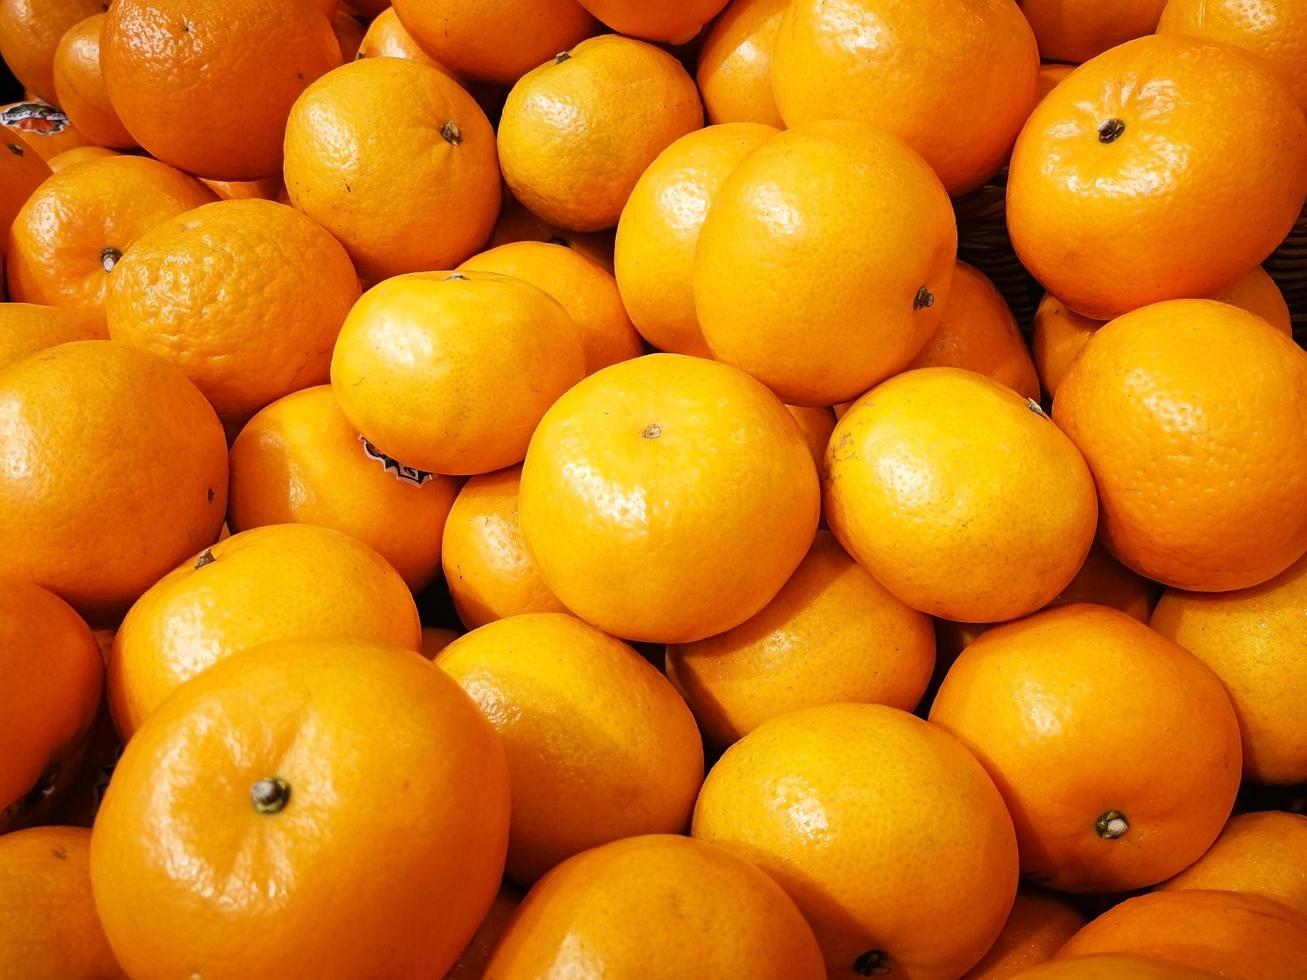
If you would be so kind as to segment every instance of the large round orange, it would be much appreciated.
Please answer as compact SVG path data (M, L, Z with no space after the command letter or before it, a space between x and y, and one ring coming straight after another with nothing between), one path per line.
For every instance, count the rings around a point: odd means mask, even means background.
M1232 817L1213 846L1194 864L1159 888L1163 890L1215 889L1251 893L1278 901L1307 916L1307 815L1273 811L1243 813Z
M578 2L606 25L619 33L656 41L680 44L690 41L726 4L726 0L677 0L671 3L642 0L578 0Z
M926 368L899 375L862 397L838 422L825 457L825 518L847 550L890 591L912 607L945 619L976 623L1008 620L1043 607L1073 580L1092 544L1098 512L1089 468L1072 443L1035 404L982 375L954 368Z
M58 43L66 31L81 20L104 11L108 4L107 0L0 0L0 55L9 69L27 90L39 98L51 102L57 99L54 81L53 63Z
M1101 954L1077 955L1069 958L1051 960L1012 975L1010 980L1122 980L1127 977L1131 980L1217 980L1218 975L1207 970L1143 956L1107 953Z
M1120 561L1146 576L1174 587L1206 591L1225 591L1257 585L1280 573L1307 551L1307 406L1307 354L1258 316L1209 300L1181 300L1156 304L1114 320L1095 334L1059 387L1053 415L1085 456L1097 484L1102 509L1104 542Z
M12 980L127 980L109 949L94 906L89 875L90 830L78 827L46 826L0 836L0 976Z
M1245 774L1257 783L1292 784L1307 782L1307 728L1301 721L1307 710L1307 556L1279 575L1256 588L1217 594L1169 590L1159 601L1150 625L1203 660L1223 681L1234 703L1242 732Z
M442 534L459 485L455 479L413 470L382 454L354 429L339 410L330 386L320 386L289 394L263 409L243 427L230 452L230 496L228 521L233 533L272 524L314 524L347 533L373 548L397 570L412 591L420 591L434 579L440 568Z
M1037 400L1041 391L1033 361L1005 299L994 285L982 272L964 262L957 262L947 301L938 327L908 367L956 367L982 374L1010 388L1024 397Z
M779 110L788 126L829 118L859 119L900 137L927 160L952 195L977 187L999 169L1036 100L1039 56L1031 29L1012 0L838 0L794 0L781 23L774 54L773 87Z
M746 963L749 976L758 980L824 980L826 973L813 932L786 893L762 871L720 847L675 835L647 835L616 841L570 859L534 888L492 956L486 975L501 980L534 980L546 976L597 976L651 980L735 980Z
M0 307L0 370L37 351L69 342L81 340L108 339L104 319L97 311L80 310L21 303L2 303Z
M13 103L0 107L0 124L10 135L15 136L47 161L66 150L90 144L88 138L79 131L60 108L41 102L26 101Z
M29 199L13 222L8 257L8 283L12 299L35 303L97 309L103 307L110 275L123 253L145 232L184 212L216 200L212 194L192 178L163 163L143 157L120 155L91 161L64 170L45 181Z
M1122 43L1154 32L1167 0L1023 0L1020 6L1034 32L1042 59L1078 64Z
M509 86L522 75L595 32L599 26L576 0L405 0L395 0L392 8L409 34L434 59L462 77Z
M276 202L255 199L219 201L164 222L142 235L115 268L104 310L111 337L157 353L180 367L204 394L224 421L239 423L284 394L328 381L331 355L339 330L360 292L358 277L345 249L325 229L299 211Z
M1002 931L984 958L965 974L962 980L1004 980L1038 964L1051 960L1058 951L1088 920L1065 899L1037 889L1021 887Z
M1061 890L1097 892L1125 891L1165 880L1195 861L1215 840L1230 813L1241 772L1238 727L1230 701L1216 675L1183 649L1118 610L1086 604L1062 606L985 632L963 651L946 676L930 711L930 721L957 736L979 757L1003 793L1016 825L1023 876Z
M152 354L111 341L80 341L45 350L0 371L0 473L0 573L26 578L53 590L91 620L112 619L174 565L217 539L227 506L226 444L220 422L200 393L179 370Z
M1124 901L1087 925L1063 947L1058 959L1096 953L1119 953L1134 954L1210 971L1233 980L1296 980L1302 976L1302 964L1307 961L1307 917L1279 903L1257 895L1229 891L1197 890L1156 892Z
M1158 32L1163 34L1174 33L1229 43L1264 60L1290 87L1300 108L1307 113L1307 8L1294 0L1170 0L1163 10Z
M825 406L852 398L905 367L936 329L947 301L956 255L957 234L953 211L943 187L925 162L897 138L858 122L828 121L791 128L748 155L724 180L704 222L694 263L694 299L702 332L715 357L752 373L788 403Z
M215 179L248 180L274 174L282 165L282 138L291 106L308 84L340 64L340 49L327 17L304 2L269 3L264 0L114 0L104 26L101 47L102 70L112 104L128 131L150 154L191 173Z
M59 104L79 131L94 144L112 147L131 147L136 143L122 123L109 99L100 66L101 35L107 14L97 14L74 25L63 36L55 53L54 78Z
M461 264L460 269L494 273L519 279L538 287L560 304L578 326L585 359L585 373L590 374L608 365L640 355L644 350L640 337L631 323L612 273L572 249L560 244L545 242L518 242L501 245L474 256Z
M957 977L978 961L1000 933L1017 889L1017 851L1011 820L994 785L979 764L955 739L907 713L880 705L839 704L790 712L765 724L728 749L707 777L695 810L692 833L697 838L722 845L758 865L786 889L815 930L831 980L887 974L928 978Z
M705 357L712 356L698 323L693 290L693 264L704 220L724 180L745 156L777 134L777 129L760 124L740 123L705 127L677 139L654 159L636 182L620 218L614 244L614 268L623 301L637 330L652 346L663 351Z
M0 692L0 710L6 721L0 728L0 834L25 818L50 795L70 781L84 747L84 739L99 708L104 672L98 646L88 626L67 603L43 588L18 579L0 577L0 674L5 680ZM5 943L0 938L0 976L20 976L3 970Z
M781 591L760 613L734 629L694 643L666 648L666 673L688 702L710 744L724 748L771 719L792 710L840 702L885 704L910 711L916 707L930 679L936 654L931 619L898 601L842 550L828 531L819 531L810 551Z
M729 366L681 355L655 354L614 365L578 383L549 409L532 438L523 469L519 503L522 532L545 584L576 614L614 635L647 642L691 642L735 627L762 609L779 591L809 549L818 522L819 496L815 467L797 423L778 399L750 377Z
M517 466L471 478L460 489L446 521L440 552L446 584L460 620L471 629L502 618L525 613L562 612L566 609L542 581L521 534L517 504L522 467Z
M708 119L711 123L756 122L783 129L784 122L776 105L772 83L772 60L782 17L789 5L789 0L732 0L705 37L699 56L696 76Z
M22 141L10 138L0 141L0 259L7 253L10 230L16 217L24 205L44 180L51 175L51 169L40 156Z
M584 355L579 328L559 303L531 283L494 273L469 271L420 273L396 277L371 288L353 308L342 329L332 358L331 379L338 405L349 421L381 451L412 467L433 472L464 475L488 472L523 461L531 434L549 406L584 374Z
M504 179L516 197L542 219L578 231L595 231L615 225L637 179L654 158L675 139L702 126L703 113L694 81L672 55L649 44L626 37L603 35L580 43L522 76L510 91L499 126L498 148Z
M418 651L422 632L413 600L401 577L372 548L341 532L309 525L287 524L253 528L220 541L164 576L133 605L114 638L108 673L109 702L117 730L129 738L173 691L222 660L254 646L276 640L338 639L387 644Z
M1031 114L1012 155L1007 192L1007 220L1013 244L1024 265L1073 311L1103 319L1164 299L1213 295L1267 257L1292 227L1307 193L1307 124L1285 85L1268 70L1229 46L1169 35L1135 39L1101 56L1060 83Z
M350 251L364 279L378 280L401 273L450 267L471 255L485 240L495 221L501 200L493 130L480 107L454 80L436 69L405 58L366 58L340 67L310 86L293 107L286 128L285 183L292 203L329 229Z
M684 832L703 776L703 750L692 714L667 680L632 648L569 615L546 613L515 616L493 622L454 641L436 656L435 663L466 690L499 734L507 754L513 799L506 874L526 886L572 855L607 842L641 834Z
M358 642L302 640L269 644L233 657L185 686L132 739L118 764L93 829L90 870L95 902L113 951L133 980L151 980L199 974L209 980L280 976L324 978L437 976L453 964L495 898L503 865L510 807L507 768L497 737L458 686L412 651Z
M1031 342L1035 363L1045 391L1053 397L1062 380L1093 334L1103 325L1103 321L1093 319L1071 311L1060 299L1048 292L1041 300L1035 314ZM1210 297L1260 316L1281 332L1291 335L1292 329L1290 313L1284 297L1275 281L1261 266L1257 266L1232 284Z

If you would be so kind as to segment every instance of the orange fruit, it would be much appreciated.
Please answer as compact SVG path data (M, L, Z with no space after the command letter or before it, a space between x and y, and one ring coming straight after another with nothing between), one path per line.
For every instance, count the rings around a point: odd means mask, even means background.
M126 976L114 960L98 919L92 897L89 872L90 831L79 827L45 826L0 836L0 975L10 980L124 980Z
M1024 397L1039 400L1040 388L1033 361L1006 301L991 281L979 270L962 262L957 262L948 298L938 327L908 367L956 367L982 374L1012 389Z
M1290 87L1299 106L1307 113L1307 9L1292 0L1171 0L1165 5L1157 31L1163 34L1175 33L1229 43L1264 60Z
M435 68L453 80L458 81L452 72L429 55L421 48L401 22L393 7L387 6L370 24L359 46L357 58L390 57L414 60Z
M983 959L964 975L963 980L1005 980L1035 965L1051 960L1064 943L1086 924L1086 918L1065 900L1043 891L1023 887L1018 892L1010 914L997 939Z
M829 121L791 128L748 155L723 181L703 224L694 264L694 296L700 327L715 357L752 373L789 403L824 406L852 398L905 367L937 327L947 299L956 255L956 227L948 196L927 164L898 139L859 122Z
M778 129L785 127L772 90L772 60L782 17L789 5L789 0L732 0L707 33L700 51L696 76L708 120L712 123L753 122L766 124Z
M286 524L255 528L230 536L165 575L132 606L115 636L108 672L109 703L118 732L129 738L174 690L219 662L251 647L277 640L344 640L385 644L417 650L421 643L421 628L412 596L395 570L367 545L338 531L309 525Z
M216 202L166 221L142 235L115 268L104 310L112 338L152 351L179 366L205 395L223 420L239 423L282 395L328 381L331 355L338 332L360 292L357 274L344 248L320 225L291 207L262 199Z
M1212 889L1250 893L1278 901L1303 915L1307 915L1307 815L1282 812L1251 812L1233 816L1213 846L1195 863L1162 886L1160 890Z
M227 506L226 445L220 423L201 394L179 370L153 354L110 341L83 341L61 345L25 358L0 372L0 477L0 574L30 579L61 596L96 624L120 613L177 562L216 541Z
M489 249L518 241L540 241L567 247L602 267L611 274L613 270L613 232L577 233L551 225L530 212L505 190L499 216L485 247Z
M52 172L56 172L81 163L101 158L121 155L118 151L99 146L89 145L74 147L56 154L47 161Z
M778 133L773 127L750 123L732 123L699 129L681 137L663 150L640 176L630 194L618 224L614 246L614 267L621 297L636 328L651 345L663 351L711 358L711 353L699 327L693 288L694 259L704 220L723 183L742 159Z
M498 213L500 197L493 130L481 109L463 89L443 72L411 60L383 57L347 63L311 85L293 107L286 128L285 182L292 203L331 231L348 249L364 279L378 280L401 273L450 267L471 255L487 237Z
M612 274L574 250L562 245L543 242L517 242L498 246L474 256L461 264L459 269L494 273L522 280L539 288L560 304L578 326L585 359L585 373L589 374L616 362L639 356L643 351L643 344L628 316Z
M1307 961L1307 917L1262 896L1236 892L1195 890L1155 892L1122 902L1087 925L1063 947L1058 959L1096 953L1123 953L1139 955L1210 971L1233 980L1294 980L1302 975L1302 964Z
M1040 67L1037 83L1038 87L1038 97L1041 101L1063 80L1074 70L1074 65L1051 63L1043 63Z
M1167 0L1023 0L1021 7L1035 34L1041 56L1046 59L1079 64L1125 42L1154 32Z
M735 627L762 609L779 591L811 545L818 519L819 495L815 468L804 438L785 406L752 378L726 365L675 354L656 354L613 365L579 382L548 410L532 438L523 469L519 497L521 530L544 584L575 614L614 635L655 643L688 643Z
M458 631L431 627L423 627L422 632L421 653L427 660L433 660L437 654L461 635Z
M393 9L403 26L424 51L462 77L511 86L522 75L595 32L597 26L591 16L574 0L394 0Z
M823 463L824 455L837 420L830 407L811 407L787 405L787 409L796 421L819 470Z
M434 661L470 695L502 738L508 761L513 796L506 874L526 886L572 855L607 842L646 833L681 833L686 827L703 775L703 751L692 715L666 679L631 647L564 613L523 614L493 622L455 640Z
M292 393L265 407L244 426L231 448L228 522L236 532L267 525L296 523L319 525L346 533L370 546L397 570L412 591L421 591L435 578L440 568L442 534L459 485L455 479L412 470L383 455L355 431L338 408L331 388L326 385Z
M1090 471L1072 443L1033 402L988 378L955 368L928 368L907 372L875 388L855 404L838 423L826 454L824 514L833 532L849 552L892 593L912 607L942 618L966 622L996 622L1027 614L1047 604L1072 581L1089 551L1095 532L1097 508Z
M456 962L445 975L443 980L482 980L488 963L500 937L512 920L523 897L520 890L505 881L473 937Z
M340 50L340 62L349 62L356 59L365 33L365 26L355 17L344 11L339 11L333 16L331 22L332 29Z
M204 179L200 181L221 200L248 200L252 199L272 201L279 201L283 203L284 187L280 175L258 179L251 181L223 181Z
M723 748L786 711L840 702L877 703L911 711L918 705L934 667L934 637L930 619L898 601L842 550L829 532L820 530L809 552L785 586L761 612L738 627L697 642L666 648L666 675L688 701L708 742Z
M703 126L702 109L694 82L675 57L651 45L625 37L606 35L585 40L522 76L510 90L498 128L498 151L504 178L515 197L545 221L578 231L595 231L615 225L639 176L661 151L679 137Z
M110 274L125 251L146 232L173 217L214 200L213 195L192 178L161 162L141 157L122 155L87 162L53 175L35 191L14 220L8 255L8 282L12 298L26 302L93 309L103 308Z
M26 101L9 104L0 108L0 125L46 160L50 159L66 150L86 145L90 142L71 122L65 112L58 107L41 102Z
M112 949L130 976L143 980L199 974L212 980L266 976L436 976L454 964L498 890L507 837L509 792L503 749L470 700L440 672L411 651L359 642L300 640L269 644L227 660L185 686L132 738L114 773L92 833L91 877L95 901Z
M6 253L10 230L15 218L24 205L44 180L50 176L52 170L41 157L21 140L6 138L0 146L0 236L0 256Z
M606 25L619 33L649 40L681 44L689 41L726 6L726 0L678 0L674 3L650 3L645 0L578 0L581 5Z
M1147 623L1157 600L1160 587L1138 575L1115 560L1106 549L1095 543L1073 581L1052 601L1051 606L1087 602L1110 607L1123 612L1142 623Z
M54 57L59 41L68 29L83 19L104 11L107 0L1 0L0 5L0 57L25 88L39 99L54 101L56 97L53 70Z
M1307 699L1307 556L1279 575L1258 587L1232 592L1209 594L1168 590L1160 600L1151 620L1153 628L1191 651L1220 677L1233 701L1242 732L1244 767L1248 778L1259 783L1292 784L1307 782L1307 733L1301 721Z
M107 339L107 333L103 317L98 312L20 303L2 303L0 307L0 370L35 352L64 343L80 340Z
M1307 123L1285 85L1264 68L1228 46L1171 35L1141 38L1111 50L1060 83L1031 114L1012 155L1007 192L1007 220L1012 242L1023 264L1073 311L1103 319L1161 300L1214 294L1267 257L1291 229L1307 193Z
M826 974L813 932L786 893L763 872L725 849L684 837L656 834L615 841L569 859L533 889L494 953L485 975L500 980L531 980L546 976L601 976L615 980L680 980L687 977L716 980L739 977L745 963L751 977L770 980L823 980Z
M533 431L550 404L584 375L584 355L578 327L559 303L531 283L494 273L469 271L408 274L388 280L370 289L352 309L340 333L332 359L331 377L337 403L350 422L379 449L406 465L433 472L465 475L488 472L522 461Z
M1053 396L1067 372L1094 333L1102 326L1103 322L1072 312L1059 298L1045 293L1035 313L1032 340L1034 360L1045 390ZM1274 279L1259 265L1212 298L1260 316L1281 332L1291 335L1292 327L1288 306Z
M838 704L791 712L766 723L729 748L709 774L695 809L692 836L727 848L766 870L789 894L809 921L821 946L830 979L886 974L913 977L958 977L978 961L1000 933L1017 889L1017 851L1009 816L993 783L975 759L953 738L909 714L882 705Z
M1001 790L1015 821L1024 877L1064 891L1125 891L1165 880L1195 861L1215 840L1230 813L1240 778L1238 722L1217 676L1184 650L1118 610L1085 604L1063 606L986 631L965 649L948 672L931 708L930 720L958 738L978 756Z
M460 620L472 630L495 620L524 613L562 612L567 610L542 581L521 534L517 504L522 467L518 466L470 478L459 490L445 524L441 553L445 579Z
M1156 304L1121 317L1096 332L1058 388L1053 416L1081 450L1094 475L1102 510L1104 543L1127 567L1167 585L1194 590L1223 591L1258 585L1281 572L1307 551L1307 512L1302 507L1307 481L1307 354L1258 316L1209 300L1183 300Z
M292 105L309 84L341 63L341 53L329 20L307 2L268 3L263 0L114 0L103 28L100 62L112 104L129 133L153 156L198 176L227 180L248 180L275 174L282 166L282 137Z
M100 13L79 22L68 29L59 42L53 63L54 79L59 104L75 127L92 143L110 147L131 147L136 143L122 123L109 99L100 66L101 33L108 14Z
M104 671L98 648L88 626L67 603L43 588L15 578L0 577L0 674L4 679L0 704L6 722L0 730L0 834L27 818L41 816L37 806L68 783L81 759L85 739L99 707ZM4 926L0 924L0 976L21 976L4 970L5 947ZM0 859L0 881L3 877L3 863Z
M772 73L776 103L788 127L831 117L861 120L902 139L932 166L951 195L979 186L999 169L1036 100L1039 56L1033 35L1019 8L1009 0L975 0L961 5L953 0L847 0L833 5L821 0L795 0L784 16L776 43Z
M1093 954L1049 961L1012 975L1012 980L1124 980L1214 980L1217 974L1176 963L1126 954Z

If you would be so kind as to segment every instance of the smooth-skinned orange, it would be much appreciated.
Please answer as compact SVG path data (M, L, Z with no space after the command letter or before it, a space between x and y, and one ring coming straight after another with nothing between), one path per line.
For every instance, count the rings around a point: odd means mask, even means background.
M457 81L455 74L424 51L401 22L393 7L387 6L369 25L358 51L358 58L386 57L403 58L416 61L433 67Z
M440 568L442 534L459 486L453 478L415 471L380 453L350 425L338 408L331 387L324 385L289 394L263 409L242 428L231 448L228 522L234 533L271 524L303 523L327 527L349 534L373 548L397 570L412 591L421 591L435 578Z
M978 961L1000 933L1017 888L1017 851L1010 818L992 781L970 753L944 732L904 712L881 705L838 704L790 712L762 725L728 749L707 777L695 809L692 836L727 848L762 868L786 890L808 920L820 942L829 978L853 978L887 974L926 978L958 977Z
M468 271L417 273L392 278L370 289L351 310L341 331L332 357L331 380L337 403L348 420L381 451L404 464L431 472L464 475L488 472L521 462L534 429L550 405L585 374L585 357L579 327L556 300L529 282L495 273Z
M696 76L708 121L714 124L737 122L756 122L783 129L784 123L776 104L772 83L772 60L782 17L789 5L789 0L732 0L707 33L700 51Z
M518 615L496 621L455 640L434 659L476 702L502 740L508 761L513 798L506 872L515 881L528 886L552 868L573 855L608 842L642 834L684 832L704 773L702 747L692 714L665 678L631 647L564 613Z
M225 440L221 424L201 394L179 370L153 354L111 341L78 341L33 354L0 371L0 457L8 462L0 471L0 574L30 579L61 596L96 625L113 619L174 565L217 540L226 508L228 478Z
M1158 890L1220 890L1250 893L1277 901L1307 916L1307 816L1295 813L1268 811L1238 814L1231 818L1213 846L1196 862L1161 886Z
M578 616L619 637L657 643L689 643L737 626L761 610L781 588L807 552L816 529L820 504L816 471L803 435L784 405L754 379L726 365L676 354L654 354L613 365L583 380L553 404L536 430L524 461L519 497L522 533L545 585Z
M621 214L614 243L613 263L621 298L637 330L653 347L666 352L713 357L699 326L694 297L693 272L696 251L705 217L726 177L744 157L777 134L776 128L749 122L708 126L682 136L661 152L639 177Z
M412 651L360 642L300 640L268 644L233 657L185 686L133 737L118 764L92 831L91 878L95 902L113 952L133 980L200 974L213 980L279 975L330 977L439 975L454 964L494 899L503 867L509 816L508 773L500 741L458 686Z
M577 0L580 4L606 25L619 33L654 41L682 44L691 40L726 4L726 0L680 0L674 3L650 3L645 0Z
M16 217L26 202L40 185L52 172L48 164L22 141L15 139L6 139L0 145L0 237L0 258L7 253L10 230Z
M104 317L97 311L11 302L0 304L0 370L37 351L69 342L84 340L108 339Z
M1021 9L1033 29L1042 59L1080 64L1122 43L1154 32L1167 0L1022 0Z
M1004 980L1040 963L1050 961L1058 951L1088 920L1065 899L1037 889L1022 886L1018 892L1010 914L994 944L978 964L963 976L963 980Z
M356 17L341 9L331 18L331 26L340 50L340 61L344 63L356 60L366 28Z
M1109 51L1064 79L1032 112L1011 157L1005 211L1013 246L1025 267L1075 312L1101 320L1160 300L1212 295L1267 258L1295 222L1307 193L1307 123L1285 84L1264 67L1226 45L1172 35L1138 38ZM1123 212L1132 215L1126 227L1120 222Z
M1153 305L1118 318L1095 333L1058 388L1053 417L1081 450L1097 483L1102 517L1101 539L1118 559L1139 573L1173 587L1204 591L1226 591L1255 586L1281 573L1307 550L1307 511L1301 505L1307 485L1307 353L1256 315L1211 300L1178 300Z
M827 405L853 398L906 366L938 326L947 300L956 256L957 234L953 212L945 190L924 160L896 138L857 121L824 121L791 128L748 155L723 181L703 223L694 263L694 298L700 328L715 357L751 373L790 404Z
M108 671L109 703L117 730L129 738L174 690L219 662L254 646L276 640L336 639L385 644L416 650L421 646L421 627L413 600L401 577L372 548L341 532L311 525L287 524L254 528L223 539L162 577L132 606L115 636Z
M1066 959L1057 959L1043 963L1013 975L1011 980L1121 980L1127 976L1131 980L1215 980L1218 974L1173 962L1135 955L1106 953L1100 954L1077 955Z
M100 146L88 145L65 150L50 158L48 163L52 172L57 172L68 167L95 159L120 155L119 151Z
M574 857L557 867L531 892L494 953L484 976L504 980L534 980L544 976L601 975L610 980L728 980L738 977L743 963L757 980L821 980L827 975L811 929L786 893L762 871L720 847L684 837L660 834L618 840Z
M902 604L845 553L828 531L818 531L814 544L789 581L760 613L732 630L691 644L667 646L666 673L690 705L708 741L724 748L771 719L792 710L837 702L878 703L910 711L917 707L934 667L934 637L930 618Z
M1237 722L1229 698L1216 675L1187 651L1120 611L1088 604L1065 605L986 631L963 651L945 678L930 711L930 721L956 736L976 754L1002 791L1016 826L1023 875L1029 880L1072 892L1110 892L1134 889L1167 879L1195 861L1215 840L1231 811L1241 772Z
M108 0L3 0L0 4L0 55L9 69L28 91L41 99L52 102L57 100L53 71L53 63L58 43L67 30L87 17L104 12Z
M498 129L498 151L504 179L515 197L543 220L576 231L596 231L615 225L639 176L658 154L674 140L703 126L702 108L694 81L672 55L650 44L615 34L587 39L520 77L509 93Z
M56 50L54 62L54 80L59 104L73 125L92 143L109 147L132 147L136 142L122 123L109 99L100 66L101 35L107 14L101 13L79 22L64 34Z

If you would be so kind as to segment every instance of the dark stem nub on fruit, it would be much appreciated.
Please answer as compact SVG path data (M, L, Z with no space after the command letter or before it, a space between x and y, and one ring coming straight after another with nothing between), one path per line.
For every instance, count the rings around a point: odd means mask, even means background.
M217 561L211 549L205 549L196 559L193 568L197 570Z
M863 953L854 961L853 968L856 974L863 977L884 976L891 973L890 961L888 953L882 950L874 949Z
M118 262L122 257L122 252L116 248L110 247L103 249L100 255L101 265L105 272L112 272Z
M452 272L444 278L448 281L452 280L456 281L467 281L468 277L462 273L456 272Z
M572 55L567 51L563 51L557 53L554 57L555 64L560 64L570 59Z
M442 126L440 131L443 138L452 145L456 146L461 144L463 138L461 129L455 121L449 120Z
M24 151L21 145L11 142L5 145L12 154L20 157L24 156Z
M251 798L254 809L257 813L265 815L275 814L283 810L289 801L291 793L290 785L280 777L274 776L262 779L256 782L251 789Z
M1125 122L1119 118L1110 118L1101 124L1098 130L1098 137L1100 142L1104 144L1109 144L1114 142L1124 133L1126 126Z
M661 426L651 423L642 430L642 437L646 439L655 439L659 438L662 432Z
M1032 412L1047 420L1049 417L1039 402L1032 398L1027 397L1026 402L1027 408Z
M935 302L935 298L932 292L923 284L917 292L914 298L913 305L914 310L918 310L932 307Z
M1107 840L1115 840L1124 836L1129 828L1129 823L1124 814L1117 810L1109 810L1100 815L1095 822L1095 832L1101 838Z

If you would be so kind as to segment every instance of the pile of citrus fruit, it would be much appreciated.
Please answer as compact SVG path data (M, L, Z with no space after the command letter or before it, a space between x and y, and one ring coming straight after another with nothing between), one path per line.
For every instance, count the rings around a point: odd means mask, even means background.
M0 0L0 51L14 86L0 141L0 980L844 980L882 976L906 980L1302 980L1307 970L1307 491L1307 291L1307 1L1293 0L385 0Z

